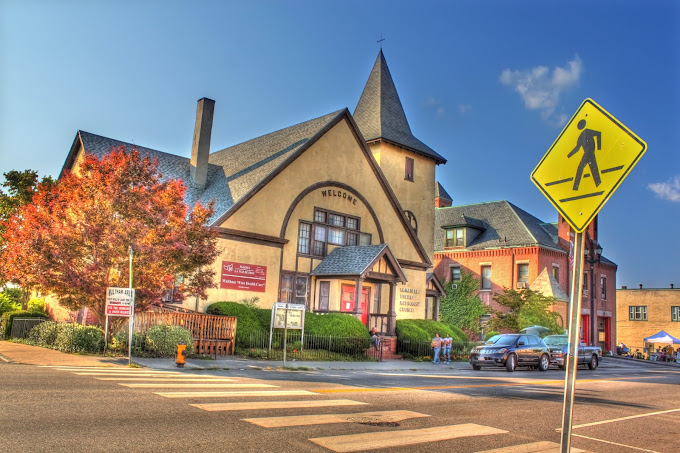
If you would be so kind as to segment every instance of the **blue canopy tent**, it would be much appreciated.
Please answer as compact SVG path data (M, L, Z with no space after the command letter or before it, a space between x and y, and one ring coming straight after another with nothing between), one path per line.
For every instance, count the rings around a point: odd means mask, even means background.
M663 330L649 337L644 338L644 342L658 344L656 343L671 344L680 344L680 339L674 337L669 334Z

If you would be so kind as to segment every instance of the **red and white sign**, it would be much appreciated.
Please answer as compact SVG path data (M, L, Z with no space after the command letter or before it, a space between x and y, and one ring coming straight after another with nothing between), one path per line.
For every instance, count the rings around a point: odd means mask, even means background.
M109 287L107 289L106 304L106 316L115 316L130 317L131 315L134 304L134 300L135 290L128 288L121 288Z
M266 275L267 267L263 266L226 261L222 261L220 288L225 289L232 289L259 292L265 292L266 284Z

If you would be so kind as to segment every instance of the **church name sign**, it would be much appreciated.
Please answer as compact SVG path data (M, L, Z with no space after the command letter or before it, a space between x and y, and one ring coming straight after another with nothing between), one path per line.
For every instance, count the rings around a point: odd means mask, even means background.
M418 290L413 288L404 287L400 287L399 298L400 312L415 312L415 307L417 307L421 304L420 300L416 300L418 292Z

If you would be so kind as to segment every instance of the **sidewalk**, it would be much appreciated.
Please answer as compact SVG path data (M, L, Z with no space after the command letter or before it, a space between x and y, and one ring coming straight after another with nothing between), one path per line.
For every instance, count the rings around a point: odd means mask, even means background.
M45 348L0 340L0 362L7 362L21 364L56 366L127 366L128 358L91 356L69 354ZM410 371L426 370L430 372L460 369L469 369L469 362L453 362L449 364L434 364L429 361L419 362L404 360L386 360L382 362L316 362L287 360L286 366L292 368L305 368L311 370L337 370ZM284 366L282 361L273 361L246 359L236 356L218 356L217 360L203 359L187 359L184 369L191 370L266 368L276 368ZM159 370L179 370L173 358L147 358L133 357L133 363L141 366Z

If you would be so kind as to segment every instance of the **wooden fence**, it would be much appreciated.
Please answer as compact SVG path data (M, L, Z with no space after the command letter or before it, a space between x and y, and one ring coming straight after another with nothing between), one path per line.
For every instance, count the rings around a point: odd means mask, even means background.
M151 327L160 324L165 324L181 326L192 332L195 352L199 354L213 354L226 355L234 353L235 338L237 323L237 318L228 316L211 315L190 313L160 312L144 312L135 315L135 331L144 332Z

